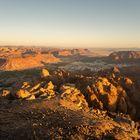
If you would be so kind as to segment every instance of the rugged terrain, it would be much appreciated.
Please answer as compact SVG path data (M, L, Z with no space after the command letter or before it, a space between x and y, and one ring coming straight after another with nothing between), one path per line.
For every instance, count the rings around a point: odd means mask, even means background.
M121 61L128 61L133 60L140 59L140 51L117 51L119 52L114 52L110 54L110 58L114 59L112 60Z
M124 116L118 115L109 117L107 113L104 111L95 110L91 110L87 112L80 110L73 109L69 108L65 108L59 104L57 100L38 100L30 102L25 101L21 102L11 103L10 102L8 108L7 106L0 109L0 120L1 118L0 137L2 139L58 139L71 139L75 140L84 139L138 139L139 137L137 129L137 125L130 119L129 119Z
M17 57L7 58L4 60L2 59L0 70L6 71L21 70L35 68L42 67L47 63L57 63L62 61L54 56L52 55L54 54L35 54L37 55L27 56Z
M55 57L53 54L48 51L46 52L48 53L42 53L42 51L38 48L34 49L28 48L1 48L0 53L1 53L0 56L1 57L0 62L0 70L2 71L6 71L21 70L28 69L37 68L45 66L45 64L50 63L57 63L62 61L60 59Z
M24 48L5 48L1 50L1 58L0 89L0 139L59 139L71 139L75 140L93 139L140 139L140 114L139 110L140 106L140 78L139 73L140 67L139 62L132 59L131 63L125 60L120 62L110 60L110 56L98 56L86 49L78 49L70 50L29 48L28 49ZM127 54L126 50L123 55ZM93 55L88 57L87 54Z
M74 72L68 72L63 70L49 71L47 69L43 69L36 75L31 79L26 75L24 79L20 77L16 79L12 77L7 80L5 79L1 81L0 116L1 120L0 135L2 139L64 139L139 139L139 125L140 113L139 115L140 100L139 87L138 89L136 83L129 78L122 74L118 68L115 67L109 71L99 72L95 74L92 72L88 73L84 70L82 74Z

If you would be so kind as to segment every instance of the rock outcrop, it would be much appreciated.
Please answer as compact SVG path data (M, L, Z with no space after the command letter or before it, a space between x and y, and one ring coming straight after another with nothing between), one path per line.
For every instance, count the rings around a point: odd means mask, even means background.
M69 101L75 103L79 109L88 109L88 105L87 100L86 102L84 95L79 91L81 90L79 90L74 86L76 85L70 84L65 84L67 85L63 85L60 89L61 97L61 99Z
M79 74L71 73L67 72L63 70L59 70L52 72L52 74L46 69L41 70L41 72L40 79L36 79L36 83L34 80L26 81L25 81L17 86L9 87L10 88L1 87L1 96L2 98L23 99L30 100L46 98L47 99L51 99L56 97L59 100L67 101L68 104L68 102L74 104L80 109L86 109L91 108L103 110L106 110L110 112L118 112L126 114L128 114L133 118L137 117L138 119L140 116L139 112L140 102L139 100L140 96L139 91L136 87L134 82L130 78L120 74L122 73L120 71L118 68L113 68L112 71L108 71L108 73L104 73L100 74L100 72L96 77L91 75L91 76Z
M60 59L55 57L53 54L49 53L50 54L39 54L24 56L13 57L5 58L5 63L4 61L0 67L0 70L7 71L22 70L35 68L42 67L47 63L57 63L62 61Z
M89 102L89 104L95 108L101 109L105 109L112 112L121 112L125 114L129 114L133 117L136 116L136 111L137 113L138 109L137 105L135 105L135 101L137 100L135 96L138 92L135 87L133 81L127 77L122 77L114 74L113 76L100 77L96 79L95 83L94 83L89 87L88 85L87 92L87 99ZM138 104L140 105L140 101Z
M41 77L44 78L48 77L50 75L48 70L46 69L42 69L41 72Z
M22 89L21 88L18 92L17 90L16 96L17 98L22 99L28 98L31 94L26 90Z
M136 59L140 59L140 51L120 51L118 52L114 52L109 55L110 58L117 61L126 61Z

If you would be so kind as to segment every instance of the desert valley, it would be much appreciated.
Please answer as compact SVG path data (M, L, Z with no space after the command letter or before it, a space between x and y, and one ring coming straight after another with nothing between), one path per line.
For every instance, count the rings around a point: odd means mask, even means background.
M0 49L0 139L67 139L79 140L86 139L140 139L140 114L139 110L140 106L140 48L132 49L74 49L27 47L15 47L1 46Z
M140 0L0 0L0 140L140 140Z

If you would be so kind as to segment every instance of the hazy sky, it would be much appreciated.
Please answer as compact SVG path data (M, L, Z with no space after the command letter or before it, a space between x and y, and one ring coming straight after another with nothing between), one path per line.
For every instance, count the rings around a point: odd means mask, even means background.
M51 46L74 47L140 47L140 0L0 0L0 45L36 45Z

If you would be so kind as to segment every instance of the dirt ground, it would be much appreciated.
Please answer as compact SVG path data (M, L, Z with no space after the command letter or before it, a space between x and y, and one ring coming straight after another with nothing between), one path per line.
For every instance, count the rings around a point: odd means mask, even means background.
M0 106L1 106L0 111L0 139L5 140L21 140L30 139L34 140L51 139L62 139L67 140L71 139L73 140L96 139L138 139L139 135L133 121L127 119L122 117L109 117L106 112L102 112L98 110L89 110L91 111L78 110L75 108L69 109L69 106L61 106L60 102L56 99L50 99L52 100L47 100L25 101L14 101L10 102L6 100L1 101Z

